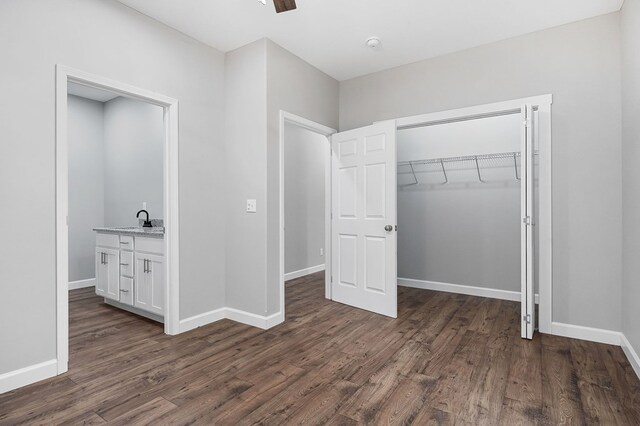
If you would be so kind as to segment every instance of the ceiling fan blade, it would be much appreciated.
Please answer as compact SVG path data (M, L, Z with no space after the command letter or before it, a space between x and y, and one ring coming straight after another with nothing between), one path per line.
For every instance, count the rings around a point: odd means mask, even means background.
M296 9L296 5L295 0L274 0L274 3L276 10L277 13L285 12L287 11Z

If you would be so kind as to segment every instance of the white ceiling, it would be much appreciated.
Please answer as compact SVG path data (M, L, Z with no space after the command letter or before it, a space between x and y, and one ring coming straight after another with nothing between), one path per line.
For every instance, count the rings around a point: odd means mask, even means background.
M242 46L263 37L267 37L338 80L343 80L413 62L620 10L624 0L296 0L298 10L276 14L271 0L264 6L256 0L118 0L129 6L207 44L225 52ZM370 35L382 38L382 49L373 52L364 45Z
M101 102L106 102L118 97L119 95L113 92L108 91L86 86L69 81L67 90L68 94L78 96L84 98Z

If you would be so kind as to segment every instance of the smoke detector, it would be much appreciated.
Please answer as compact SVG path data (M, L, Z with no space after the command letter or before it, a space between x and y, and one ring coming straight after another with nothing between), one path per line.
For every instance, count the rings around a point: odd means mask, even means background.
M372 36L374 37L369 37L366 41L366 45L373 50L377 50L380 46L381 45L381 41L378 37Z

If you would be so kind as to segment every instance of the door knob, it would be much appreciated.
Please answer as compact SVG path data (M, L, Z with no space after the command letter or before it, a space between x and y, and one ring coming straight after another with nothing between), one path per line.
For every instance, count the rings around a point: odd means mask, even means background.
M392 225L388 225L386 226L385 227L385 231L390 232L393 230L393 226Z

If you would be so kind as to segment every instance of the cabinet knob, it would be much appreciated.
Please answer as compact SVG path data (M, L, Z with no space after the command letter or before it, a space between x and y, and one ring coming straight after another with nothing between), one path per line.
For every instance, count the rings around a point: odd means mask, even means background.
M130 291L128 290L120 289L120 292L127 293Z

